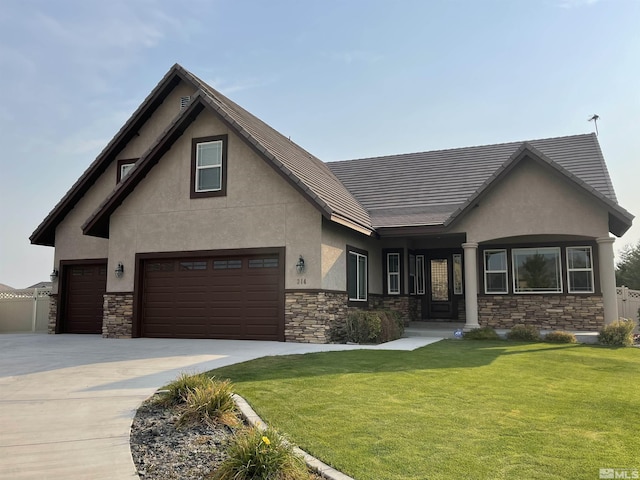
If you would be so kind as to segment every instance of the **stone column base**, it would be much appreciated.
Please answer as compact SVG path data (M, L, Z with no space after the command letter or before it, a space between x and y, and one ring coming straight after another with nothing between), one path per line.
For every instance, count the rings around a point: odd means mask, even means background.
M102 337L107 338L132 338L133 314L133 293L108 293L104 295L103 316Z
M55 334L56 332L57 321L58 303L58 294L51 294L50 297L49 311L48 320L48 330L47 328L49 334Z

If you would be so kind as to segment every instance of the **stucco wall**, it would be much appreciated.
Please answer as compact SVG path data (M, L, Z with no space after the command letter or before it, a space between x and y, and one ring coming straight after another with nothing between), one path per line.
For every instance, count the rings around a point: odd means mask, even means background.
M172 91L163 102L156 110L151 118L142 127L122 151L118 154L117 159L128 159L141 157L146 151L158 138L163 132L172 120L177 116L180 111L180 98L184 96L193 96L195 92L194 88L181 81Z
M204 111L141 182L111 217L109 251L109 271L113 270L119 261L125 266L125 275L119 279L108 275L107 292L133 291L136 253L192 251L238 248L286 247L286 288L302 288L317 289L321 287L319 238L321 234L321 214L260 157L210 112ZM191 139L195 138L228 133L227 193L224 197L190 199L191 177ZM307 269L304 275L297 275L295 266L300 255L304 257Z
M60 260L66 260L104 258L108 256L109 248L109 240L90 236L83 235L81 227L116 185L117 173L117 161L114 161L98 179L85 196L81 198L71 211L56 228L56 235L54 259L54 264L58 269ZM183 82L176 87L158 108L150 120L145 123L138 133L115 159L136 158L141 156L180 111L180 97L193 94L194 90ZM58 293L59 282L54 282L52 289L53 293ZM109 271L113 272L116 265L109 264Z
M493 239L523 235L576 235L594 238L608 236L608 213L588 195L549 169L530 160L524 160L511 171L505 180L496 184L487 195L478 202L478 206L469 211L464 218L453 225L452 232L467 233L467 242L481 242Z
M370 294L382 294L382 274L381 245L379 241L326 220L323 221L321 250L322 254L322 288L327 290L346 291L346 254L346 245L368 251L368 289Z

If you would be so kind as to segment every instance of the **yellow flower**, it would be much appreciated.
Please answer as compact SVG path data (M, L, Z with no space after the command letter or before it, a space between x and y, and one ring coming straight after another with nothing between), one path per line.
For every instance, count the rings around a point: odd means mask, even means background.
M271 442L270 441L268 437L264 436L262 436L262 440L264 444L269 445L270 445Z

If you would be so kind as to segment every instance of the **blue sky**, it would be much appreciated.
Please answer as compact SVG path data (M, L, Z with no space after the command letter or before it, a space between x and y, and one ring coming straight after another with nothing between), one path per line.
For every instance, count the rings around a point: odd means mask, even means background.
M595 130L588 117L599 114L599 138L621 206L640 215L640 27L640 0L451 0L429 1L325 0L319 1L109 0L2 0L0 13L0 282L19 288L47 279L53 265L53 248L29 245L28 237L173 64L177 62L325 161L585 133ZM639 224L615 243L617 250L640 239Z

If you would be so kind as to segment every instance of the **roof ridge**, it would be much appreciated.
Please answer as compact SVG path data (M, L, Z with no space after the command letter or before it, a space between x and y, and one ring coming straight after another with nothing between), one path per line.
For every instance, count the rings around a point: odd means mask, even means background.
M369 160L373 160L389 158L395 158L413 156L423 154L432 154L442 152L449 152L480 148L492 148L504 146L516 146L525 143L539 142L555 140L560 140L569 138L588 137L588 136L595 137L595 133L588 133L586 134L581 134L567 135L555 137L550 137L524 140L486 144L470 145L462 147L457 147L401 153L397 154L382 155L370 157L361 157L352 159L336 160L325 163L329 164L333 164L356 161Z

